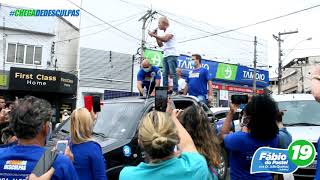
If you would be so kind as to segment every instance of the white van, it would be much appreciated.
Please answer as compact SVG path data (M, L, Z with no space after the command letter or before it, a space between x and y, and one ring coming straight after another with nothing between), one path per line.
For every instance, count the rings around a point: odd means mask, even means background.
M291 133L293 141L295 140L302 139L307 140L313 143L317 149L317 142L320 136L320 103L317 102L311 94L283 94L281 95L274 95L272 96L278 104L280 111L284 111L283 122L288 131ZM316 172L317 156L315 160L310 166L304 168L300 168L294 173L295 179L314 179L315 173Z

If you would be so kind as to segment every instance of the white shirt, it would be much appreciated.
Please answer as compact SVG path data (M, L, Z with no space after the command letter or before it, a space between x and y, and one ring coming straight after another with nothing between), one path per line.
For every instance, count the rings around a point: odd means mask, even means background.
M178 80L178 91L180 91L184 89L185 89L186 85L186 83L185 79L182 78Z
M168 41L167 42L163 42L163 48L162 46L164 53L164 57L173 56L179 56L175 47L176 47L176 43L177 43L176 39L176 35L173 30L169 27L168 27L164 33L164 35L170 34L174 36Z

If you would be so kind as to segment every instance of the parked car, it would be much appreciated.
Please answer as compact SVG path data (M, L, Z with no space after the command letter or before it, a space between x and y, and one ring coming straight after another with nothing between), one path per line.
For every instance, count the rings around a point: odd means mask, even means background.
M94 139L101 145L104 156L106 160L106 172L109 179L118 179L119 174L123 167L128 165L135 166L144 160L144 154L138 145L137 132L138 125L143 116L154 109L154 98L142 99L138 97L125 97L127 98L122 98L105 101L101 111L98 115L96 124L93 130ZM213 115L210 109L206 105L199 102L196 98L189 96L174 96L173 101L176 108L180 109L184 109L194 104L199 104L207 114L210 121L213 121ZM53 146L57 140L66 139L69 135L70 123L70 119L62 123L56 128L50 141L48 146ZM226 154L224 150L222 150L222 161L218 169L220 175L220 179L225 179L227 172L228 163Z
M293 141L301 139L307 140L313 143L317 149L317 142L320 135L320 103L316 102L314 98L311 94L285 94L283 95L273 95L273 97L278 104L280 110L284 111L283 122L288 131L292 134ZM295 180L301 179L305 180L306 179L314 179L315 173L316 172L317 156L314 162L310 165L308 167L300 168L294 173Z
M213 118L215 123L214 123L217 133L220 133L224 122L228 113L230 109L229 107L219 107L215 108L210 108L213 114ZM237 110L233 117L233 121L231 129L233 132L238 131L240 130L240 126L239 115L241 111L241 109L237 109Z

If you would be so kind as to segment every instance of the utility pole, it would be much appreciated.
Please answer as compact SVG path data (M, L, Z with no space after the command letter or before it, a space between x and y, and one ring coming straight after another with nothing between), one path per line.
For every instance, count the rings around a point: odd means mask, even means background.
M303 66L300 66L301 77L301 81L302 85L301 84L302 89L301 92L304 93L304 77L303 70Z
M145 39L146 23L148 19L153 17L153 16L156 12L157 11L148 10L147 13L142 16L139 20L140 21L142 21L143 22L142 27L142 33L141 48L141 59L145 58L144 57L144 53L145 45L146 42Z
M5 73L5 66L6 52L6 41L5 26L5 17L3 17L3 76Z
M291 34L298 33L298 30L294 31L284 32L280 33L279 31L278 36L273 35L274 38L277 42L278 40L278 46L279 50L278 55L278 94L282 93L281 92L281 88L282 84L281 79L282 81L282 63L281 56L283 55L282 53L281 46L281 42L283 42L282 38L281 40L281 35L286 35Z
M52 64L54 60L54 62L54 67L56 71L56 62L57 64L56 60L57 62L56 58L55 61L54 59L55 55L55 42L52 42L51 49L51 62Z
M257 64L257 49L256 51L257 43L257 38L255 35L254 40L254 59L253 63L254 67L253 80L253 93L255 96L256 92L256 76L257 66L256 68Z

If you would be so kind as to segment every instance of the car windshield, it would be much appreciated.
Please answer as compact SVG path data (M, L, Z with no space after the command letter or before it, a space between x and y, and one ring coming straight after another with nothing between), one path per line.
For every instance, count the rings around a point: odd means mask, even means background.
M299 101L288 101L278 102L279 107L280 111L284 111L283 122L284 124L288 126L293 125L320 125L319 118L320 120L320 103L317 102L313 100L303 100Z
M101 110L98 114L97 121L92 132L96 133L103 134L103 136L110 138L121 139L125 139L129 138L133 135L137 125L143 109L144 103L128 103L110 103L104 104ZM62 131L69 132L70 130L70 120L62 127Z

